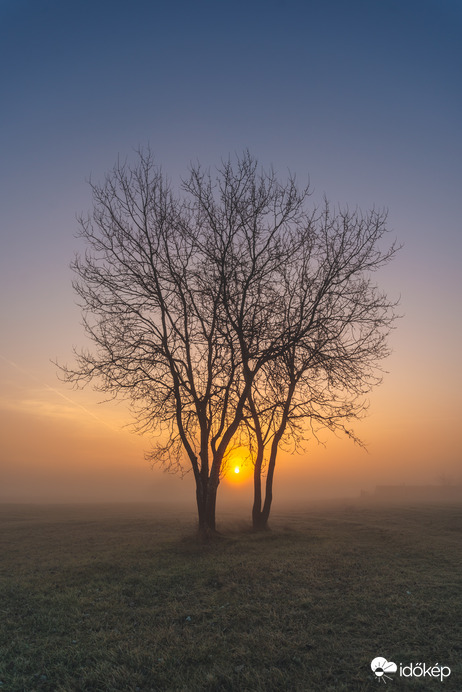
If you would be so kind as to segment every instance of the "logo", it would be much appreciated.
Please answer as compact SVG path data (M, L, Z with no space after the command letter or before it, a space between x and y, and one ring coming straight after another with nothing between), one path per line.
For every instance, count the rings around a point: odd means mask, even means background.
M439 678L441 682L451 674L451 669L447 666L441 666L437 663L433 665L428 665L425 663L411 663L404 667L400 662L400 676L407 677L426 677Z
M409 677L440 679L441 682L451 675L451 669L447 666L441 666L437 663L433 665L429 665L425 663L411 663L405 666L400 661L399 666L399 677L411 678ZM389 661L383 657L375 657L371 663L371 668L376 677L377 681L386 683L389 680L393 680L390 674L398 673L398 667L396 663Z
M387 661L388 660L382 657L377 657L372 660L371 664L371 668L378 680L378 682L382 682L386 683L386 679L390 680L394 679L388 673L397 673L397 667L396 663Z

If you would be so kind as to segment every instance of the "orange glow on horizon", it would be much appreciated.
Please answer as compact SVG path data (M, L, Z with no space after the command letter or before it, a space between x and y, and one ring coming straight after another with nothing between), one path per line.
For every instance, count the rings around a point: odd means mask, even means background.
M0 500L4 502L144 501L182 501L194 508L194 479L190 473L181 482L181 475L167 474L158 466L152 467L143 456L150 448L150 436L136 436L125 426L131 418L124 405L117 407L110 403L98 404L102 396L89 390L68 392L58 384L51 386L47 382L53 382L50 369L28 371L26 366L15 367L12 360L0 358L0 372L4 385L0 398L1 475ZM355 431L367 444L368 454L345 437L337 437L327 431L320 431L321 446L310 437L300 454L281 448L276 461L274 492L277 501L294 501L298 498L358 496L361 490L372 492L377 484L406 483L439 484L443 475L460 484L460 445L457 414L460 409L456 393L443 399L443 384L433 381L433 388L445 404L437 412L429 408L424 388L418 383L412 390L400 392L400 398L394 394L406 375L396 367L375 394L369 416L354 426ZM243 446L232 449L227 455L221 476L223 499L235 502L251 502L254 469L250 450ZM423 425L429 433L423 441L421 432ZM261 479L264 486L266 468ZM185 459L184 471L189 468Z

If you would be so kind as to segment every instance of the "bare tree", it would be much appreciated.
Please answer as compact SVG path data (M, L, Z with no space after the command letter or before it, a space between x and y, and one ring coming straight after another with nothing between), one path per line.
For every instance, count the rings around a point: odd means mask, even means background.
M259 171L256 160L247 152L234 163L225 161L214 175L195 164L176 195L148 151L141 151L136 165L117 164L102 185L92 183L93 213L80 219L80 234L86 243L86 252L73 262L85 329L95 348L76 353L76 366L62 368L66 380L78 386L95 381L97 390L130 400L138 431L157 434L158 442L146 456L171 471L193 469L200 531L215 531L216 496L226 453L239 437L247 433L249 446L256 448L254 524L265 527L270 512L274 471L280 441L303 436L304 427L321 425L353 435L344 425L365 408L360 398L377 381L378 362L387 354L386 336L394 318L393 305L372 283L370 275L393 257L396 247L379 248L385 231L385 214L373 211L365 216L347 211L332 213L327 202L321 213L306 210L308 188L299 190L293 177L281 184L273 171ZM267 460L266 495L263 505L261 483L266 454Z
M253 522L255 528L266 528L271 508L274 473L279 444L284 440L298 441L324 427L336 432L341 431L360 444L363 444L350 428L350 422L361 417L368 407L364 397L381 379L380 361L389 354L387 338L396 316L395 311L396 304L380 291L372 280L372 274L389 262L398 250L396 244L381 247L386 233L386 213L373 210L364 216L359 211L340 210L333 214L326 200L322 211L311 215L308 225L304 227L289 264L284 266L280 287L280 304L284 326L282 331L287 337L286 348L266 365L254 380L247 399L244 421L250 433L248 443L254 446L254 487ZM266 467L266 484L264 500L262 494L262 475Z
M198 165L191 168L189 178L182 184L183 196L175 195L148 151L139 153L138 163L133 167L118 163L102 185L92 184L93 213L80 221L80 234L88 246L84 256L76 258L72 266L78 277L75 286L83 313L84 326L95 348L76 353L76 366L62 368L66 380L80 386L95 380L97 390L130 400L139 432L163 433L161 440L147 457L170 470L184 469L185 456L194 474L200 530L215 531L216 498L223 458L243 419L245 406L255 379L268 363L281 355L293 341L280 287L284 267L300 243L299 235L307 220L303 206L308 190L298 191L293 178L281 185L273 173L257 172L257 162L246 152L234 166L228 161L218 170L215 179Z

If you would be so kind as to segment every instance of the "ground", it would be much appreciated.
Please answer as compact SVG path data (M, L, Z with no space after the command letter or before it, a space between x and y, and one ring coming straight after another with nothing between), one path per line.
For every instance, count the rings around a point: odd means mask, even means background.
M249 522L220 514L221 537L206 544L195 540L193 514L147 506L1 506L1 561L0 690L19 691L47 690L55 692L106 691L221 691L360 691L385 689L462 691L462 507L456 506L375 507L357 503L319 508L309 507L295 513L274 513L270 532L252 533ZM402 666L420 663L450 667L447 679L404 677L397 672L388 681L373 674L369 663L379 655Z

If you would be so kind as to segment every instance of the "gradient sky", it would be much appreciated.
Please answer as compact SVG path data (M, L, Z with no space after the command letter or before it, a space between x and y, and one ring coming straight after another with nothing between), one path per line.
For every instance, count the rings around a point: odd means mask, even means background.
M394 298L400 295L402 318L390 340L394 351L385 366L389 371L382 386L370 395L370 416L355 428L368 444L369 453L326 434L327 447L309 443L303 456L282 458L276 472L276 498L355 494L378 483L432 483L443 477L461 482L461 256L462 236L460 206L462 146L462 5L459 0L286 0L140 1L0 0L1 95L0 274L0 501L193 498L191 478L181 481L151 469L142 456L150 444L122 427L131 420L124 406L101 403L91 390L75 392L59 382L52 359L70 362L73 347L86 343L72 290L69 263L79 246L75 215L92 207L87 179L100 180L119 156L133 158L133 150L148 143L175 184L193 159L212 166L247 147L265 166L272 164L283 178L289 168L303 184L310 179L315 201L325 193L333 203L389 208L389 226L405 248L377 280ZM236 501L250 496L249 486L222 484L221 497Z

